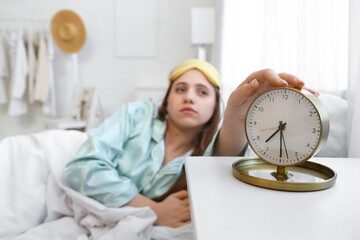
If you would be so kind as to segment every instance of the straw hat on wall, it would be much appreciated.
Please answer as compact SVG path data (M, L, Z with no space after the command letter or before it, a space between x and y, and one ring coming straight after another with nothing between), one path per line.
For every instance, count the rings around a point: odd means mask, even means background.
M61 10L54 15L51 22L51 32L54 40L58 47L65 52L70 53L74 53L79 51L83 46L85 42L86 38L86 31L83 23L80 17L74 12L70 10Z

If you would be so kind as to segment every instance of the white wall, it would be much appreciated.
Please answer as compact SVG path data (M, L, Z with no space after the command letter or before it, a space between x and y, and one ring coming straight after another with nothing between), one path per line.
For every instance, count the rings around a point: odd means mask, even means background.
M348 157L360 157L360 151L359 147L360 143L360 128L359 124L360 114L359 108L360 102L359 94L360 84L360 18L359 14L360 8L360 0L349 0L349 55L348 62L349 66L348 73L348 102L349 106L348 117L348 143L349 141L348 150Z
M190 7L215 6L215 0L157 0L158 23L157 44L157 58L115 58L115 0L106 0L102 1L94 0L15 0L1 0L0 5L0 26L8 26L9 29L36 24L26 20L44 20L44 24L49 28L51 18L60 9L71 9L78 13L84 21L87 32L87 40L85 45L78 55L79 65L79 77L84 85L96 87L101 96L105 111L109 115L123 104L135 99L135 89L140 87L166 87L168 74L177 64L186 59L197 56L197 47L190 44ZM19 117L8 117L6 113L7 106L0 106L0 139L7 136L40 131L44 129L43 118L40 106L31 106L30 111L27 115ZM54 64L55 77L57 92L58 109L61 117L66 116L72 96L71 56L63 53L56 47L56 56Z

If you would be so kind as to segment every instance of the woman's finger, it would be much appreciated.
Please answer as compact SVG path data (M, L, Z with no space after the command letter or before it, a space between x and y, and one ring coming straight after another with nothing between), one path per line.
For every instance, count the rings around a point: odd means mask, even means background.
M173 225L175 226L172 227L177 228L183 226L187 224L191 223L191 221L182 221L184 222L179 222Z
M235 89L231 94L228 101L228 106L239 106L243 104L249 100L249 99L254 97L259 86L259 81L258 83L257 79L252 79L254 80L248 83L242 84ZM236 110L237 112L239 111L237 110Z
M189 206L190 205L188 197L187 199L182 200L183 205L185 206Z
M188 192L185 190L181 190L172 194L173 196L174 197L175 197L181 200L184 199L188 198Z
M313 94L317 97L321 94L320 93L311 89L307 88L308 87L303 87L303 89Z
M281 78L274 70L270 69L264 69L259 72L260 75L260 79L259 80L264 83L267 82L274 86L279 87L286 87L288 86L288 82L284 79Z
M256 91L260 83L259 82L257 79L254 79L248 83L240 85L234 92L240 96L245 100L249 97L253 96L253 95Z
M179 220L182 221L187 221L191 220L191 218L190 207L188 206L189 207L184 207L183 211L179 216Z
M294 75L287 73L279 73L278 75L283 79L288 82L289 85L291 85L296 88L302 89L304 86L305 85L304 82Z

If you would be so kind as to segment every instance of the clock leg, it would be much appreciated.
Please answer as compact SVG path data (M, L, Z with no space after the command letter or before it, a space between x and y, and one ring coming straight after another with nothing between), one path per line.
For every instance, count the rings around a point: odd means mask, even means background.
M272 176L276 178L277 181L285 181L291 177L292 176L291 174L287 172L287 168L286 167L278 166L277 167L277 172L275 172L271 173Z

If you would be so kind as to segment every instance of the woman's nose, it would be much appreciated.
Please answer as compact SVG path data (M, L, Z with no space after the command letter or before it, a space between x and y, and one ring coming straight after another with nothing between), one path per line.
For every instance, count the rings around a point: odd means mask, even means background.
M188 90L185 95L185 98L184 99L186 103L194 103L195 98L195 94L192 90Z

